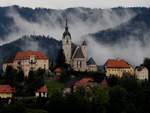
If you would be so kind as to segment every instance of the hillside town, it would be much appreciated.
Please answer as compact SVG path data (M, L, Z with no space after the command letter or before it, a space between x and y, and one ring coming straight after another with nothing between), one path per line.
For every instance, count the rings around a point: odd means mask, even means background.
M104 89L110 88L112 84L117 84L113 79L117 80L121 80L125 78L129 78L136 81L140 82L149 81L149 71L146 65L142 64L139 66L133 66L129 62L125 60L120 58L114 59L108 59L104 64L100 64L103 66L99 66L92 56L89 56L87 48L89 47L85 39L82 41L81 45L75 45L72 41L72 37L69 31L67 20L66 21L65 31L62 36L62 49L61 49L55 64L50 59L43 51L34 51L30 50L17 52L15 56L8 59L3 63L3 72L1 76L0 85L0 99L4 101L9 104L15 101L31 97L34 99L41 98L47 98L51 97L51 93L54 89L58 89L58 93L61 89L61 95L66 95L71 94L77 92L80 88L84 88L86 92L94 89L100 87ZM58 84L55 86L50 84Z

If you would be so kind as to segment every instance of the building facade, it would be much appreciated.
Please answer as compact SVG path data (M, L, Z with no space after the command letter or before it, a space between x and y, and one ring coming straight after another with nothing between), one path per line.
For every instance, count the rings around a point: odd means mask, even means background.
M143 66L139 66L135 68L135 77L139 80L148 80L149 73L147 68Z
M37 51L24 51L22 52L18 52L13 60L10 61L12 62L7 62L3 64L3 71L5 71L7 66L11 66L15 69L17 69L21 68L23 70L25 78L26 77L28 77L29 71L32 70L36 70L40 68L43 69L48 70L49 68L49 61L48 57L41 52Z
M9 85L0 85L0 98L4 99L8 98L12 98L14 93L15 93L15 88L13 88Z
M108 60L107 60L104 66L105 66L106 76L109 76L107 77L111 76L124 77L122 76L126 74L130 75L134 75L134 69L129 63L124 60L120 59L110 59Z
M44 98L48 97L48 89L46 85L43 86L36 90L38 91L35 92L35 96L38 97L46 97Z
M77 46L73 44L71 39L71 35L68 29L68 26L67 21L66 19L66 23L65 32L63 33L62 42L62 47L64 52L66 63L71 65L72 68L76 71L90 71L89 69L93 68L92 69L92 71L97 71L97 67L96 63L92 64L95 66L90 65L90 68L89 66L87 62L88 62L88 57L87 44L85 40L80 44L82 45Z

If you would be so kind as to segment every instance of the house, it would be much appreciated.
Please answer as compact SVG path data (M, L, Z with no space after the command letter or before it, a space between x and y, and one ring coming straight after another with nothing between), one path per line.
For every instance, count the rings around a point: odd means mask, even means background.
M118 77L122 77L124 74L133 75L134 75L134 70L132 66L126 61L122 59L108 59L105 64L104 66L105 68L106 76L109 76L107 77L112 76L113 76L113 75Z
M135 69L135 77L140 80L148 80L149 73L147 68L143 66L137 66Z
M73 86L74 90L75 90L81 87L87 88L91 88L95 86L96 85L94 79L91 77L85 77L79 80L74 83L74 88Z
M15 93L15 88L13 88L9 85L0 85L0 98L4 99L8 98L12 98L14 93Z
M90 65L87 64L88 60L88 55L87 44L85 40L81 43L82 44L77 46L72 43L71 35L68 28L67 19L66 21L66 25L65 30L63 34L62 41L62 47L64 52L66 63L70 65L71 66L73 70L78 71L92 71L90 70L94 71L98 69L95 69L96 65L95 67L96 63L94 63L94 66Z
M57 67L54 71L56 76L60 76L63 72L63 69L61 67Z
M37 70L39 68L47 70L49 69L49 60L47 56L43 53L39 51L21 51L23 52L19 52L15 55L14 59L8 62L5 62L3 65L3 71L5 71L7 66L11 66L15 69L21 68L23 70L25 77L28 77L28 74L30 70Z
M38 89L37 90L35 93L35 96L38 97L48 97L48 90L47 86L43 86Z

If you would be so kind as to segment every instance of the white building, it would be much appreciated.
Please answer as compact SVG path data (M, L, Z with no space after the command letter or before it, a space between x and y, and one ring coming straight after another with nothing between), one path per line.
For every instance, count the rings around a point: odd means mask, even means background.
M143 66L139 66L135 68L135 75L137 79L142 80L148 80L149 73L147 68Z
M26 77L28 77L29 71L32 70L36 70L40 68L43 69L48 70L49 68L49 60L47 56L43 53L39 51L20 51L22 52L17 52L17 53L14 59L13 59L9 61L4 63L3 65L3 69L4 73L5 71L7 67L7 66L11 66L15 69L21 68L23 70L25 78Z

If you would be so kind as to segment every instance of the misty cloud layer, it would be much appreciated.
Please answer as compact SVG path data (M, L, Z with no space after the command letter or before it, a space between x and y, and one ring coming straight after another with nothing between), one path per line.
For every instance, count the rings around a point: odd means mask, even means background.
M135 65L137 65L141 64L144 58L150 56L150 52L149 51L150 47L149 43L146 42L146 44L144 47L141 42L137 40L130 40L116 44L112 45L107 44L99 43L93 40L92 37L89 37L88 34L114 27L129 20L135 16L136 14L129 10L124 10L124 14L123 15L119 15L114 12L110 9L105 10L101 11L96 11L99 9L93 9L93 12L90 13L81 8L76 8L76 12L81 12L77 14L70 13L69 12L67 17L69 20L69 29L71 33L73 42L77 43L75 44L80 44L83 39L86 39L88 42L89 54L90 52L89 57L91 56L95 59L98 64L102 65L109 58L123 58L127 60L131 63ZM24 35L48 35L57 39L57 40L61 40L62 38L62 33L64 32L65 18L62 14L65 10L58 10L50 14L47 13L46 15L38 17L38 15L37 14L38 22L28 21L19 15L19 13L13 9L9 9L11 10L8 13L8 17L12 18L14 21L14 23L12 27L11 25L12 31L9 35L5 37L5 40L1 40L0 43L2 45L18 39ZM30 44L29 43L30 47L26 47L22 49L38 48L38 44L34 43L35 44ZM82 14L83 15L88 15L85 20L81 19ZM64 23L58 22L58 18L62 20L63 22Z

